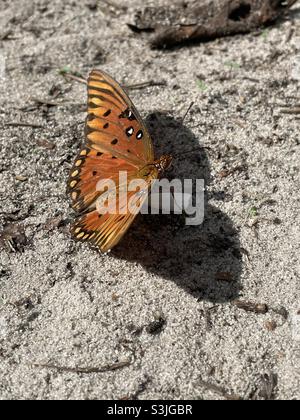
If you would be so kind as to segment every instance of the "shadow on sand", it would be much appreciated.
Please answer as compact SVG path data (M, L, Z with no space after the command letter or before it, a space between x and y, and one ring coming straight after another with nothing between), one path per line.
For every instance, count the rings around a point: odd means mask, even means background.
M174 282L200 300L207 300L213 302L225 302L235 299L238 295L241 288L240 281L242 266L242 261L238 234L228 216L209 204L206 199L205 208L205 219L203 224L199 226L186 226L184 215L139 215L134 223L122 241L112 252L115 257L139 263L145 267L148 271ZM206 150L200 146L192 132L179 121L160 113L156 112L149 115L146 122L154 141L156 156L163 154L177 155L170 170L166 176L170 179L179 178L204 179L207 186L210 182L210 167ZM190 154L180 157L180 151L187 151L192 149L200 149Z

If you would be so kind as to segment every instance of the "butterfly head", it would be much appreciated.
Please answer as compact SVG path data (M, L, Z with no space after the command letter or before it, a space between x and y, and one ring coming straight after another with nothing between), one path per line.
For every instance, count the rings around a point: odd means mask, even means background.
M168 155L162 155L158 160L154 162L154 165L157 169L160 174L170 168L173 158L172 156Z

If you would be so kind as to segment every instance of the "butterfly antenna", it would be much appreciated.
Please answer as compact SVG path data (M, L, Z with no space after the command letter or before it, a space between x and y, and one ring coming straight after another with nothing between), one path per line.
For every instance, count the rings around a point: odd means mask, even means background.
M180 153L175 155L171 155L174 157L172 158L176 158L198 151L199 153L199 148L194 148L196 149L192 149L186 152ZM188 115L190 111L194 105L195 102L191 102L181 121L181 123L182 125ZM175 138L175 142L176 142L180 134L180 132L178 132Z
M187 116L194 105L194 103L196 102L192 101L189 106L182 119L182 123L184 122Z
M185 152L176 154L177 155L172 155L173 158L181 158L183 156L194 153L195 152L200 152L201 148L200 150L200 146L197 148L195 148Z
M181 123L182 125L185 120L190 111L194 104L194 102L191 102L187 110L181 120ZM175 137L175 141L173 142L177 143L175 142L177 141L180 134L180 131L178 131Z

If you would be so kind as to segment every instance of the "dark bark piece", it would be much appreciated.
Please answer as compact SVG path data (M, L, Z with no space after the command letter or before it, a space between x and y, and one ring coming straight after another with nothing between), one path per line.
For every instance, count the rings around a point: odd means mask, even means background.
M265 374L261 376L261 378L259 388L257 393L259 397L265 400L273 400L275 397L275 390L278 384L278 377L276 373L270 372L269 374Z
M0 249L5 249L11 252L22 252L27 244L28 242L25 232L24 226L19 224L9 224L4 228L0 234Z
M240 300L237 300L232 303L240 309L242 309L248 312L253 312L257 314L266 314L269 310L268 306L265 304L250 302L248 302Z
M168 48L189 42L202 41L206 41L217 38L242 33L247 33L273 22L286 12L298 0L287 0L286 2L282 0L212 0L200 5L198 0L192 3L172 5L169 7L146 7L136 13L134 24L128 25L131 29L137 32L154 32L154 35L150 38L150 43L153 48Z

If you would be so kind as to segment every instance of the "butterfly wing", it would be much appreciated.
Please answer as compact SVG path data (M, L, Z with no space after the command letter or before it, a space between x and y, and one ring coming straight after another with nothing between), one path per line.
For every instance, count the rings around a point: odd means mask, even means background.
M77 219L72 229L73 236L77 239L84 242L88 241L93 245L100 249L103 253L107 252L115 246L122 238L134 220L137 214L137 211L131 213L127 211L125 214L100 214L96 209L83 215ZM139 208L142 206L148 195L148 190L144 190L142 193L138 192L132 193L128 198L138 201ZM123 207L120 204L120 200L117 198L117 206Z
M154 161L153 145L149 134L138 112L126 93L123 88L108 75L101 71L95 70L91 72L88 81L88 114L86 124L86 138L89 146L100 152L112 154L117 157L123 158L137 166Z
M72 201L72 205L78 216L72 229L72 233L76 239L83 241L89 241L100 248L101 252L106 252L118 243L133 221L137 213L130 212L123 209L122 214L100 214L97 210L97 200L101 199L103 192L98 190L97 186L102 180L107 179L114 181L117 189L119 188L119 171L126 171L128 181L138 177L139 171L154 160L153 149L151 138L136 109L123 89L112 78L102 71L95 70L90 73L88 81L88 114L86 122L86 145L80 152L71 171L68 184L68 188ZM142 193L129 193L128 198L135 198L142 202L146 199L150 182L148 186ZM124 207L123 203L119 203L121 199L118 195L116 199L117 208ZM106 190L106 195L111 192Z
M68 184L68 192L71 197L73 209L78 213L80 213L97 208L96 207L96 201L100 196L102 192L98 190L97 185L102 180L108 179L115 182L117 186L119 182L119 171L126 171L128 179L131 180L137 172L137 168L123 158L117 158L111 154L99 152L87 146L82 148L76 160L70 173Z

